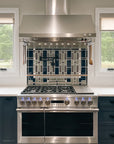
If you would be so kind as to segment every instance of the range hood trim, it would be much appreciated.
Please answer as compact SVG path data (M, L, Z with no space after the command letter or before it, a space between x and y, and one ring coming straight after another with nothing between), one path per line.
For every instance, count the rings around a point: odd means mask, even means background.
M24 15L23 18L22 22L20 26L20 32L19 36L22 37L94 37L96 36L94 24L93 24L91 15L62 15L58 16L44 15Z
M63 38L67 37L65 38L75 38L75 37L79 38L83 37L81 38L86 37L96 37L96 33L81 33L77 34L73 33L63 33L59 34L61 33L57 34L58 33L54 34L50 33L46 34L48 33L39 34L35 33L37 34L33 33L28 33L30 34L24 33L20 33L19 36L22 37L34 37L47 38L53 38L54 37Z

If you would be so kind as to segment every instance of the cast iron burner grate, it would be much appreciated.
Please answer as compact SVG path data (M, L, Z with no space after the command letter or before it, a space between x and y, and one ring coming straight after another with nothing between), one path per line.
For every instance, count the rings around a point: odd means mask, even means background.
M25 88L21 93L22 94L76 94L75 89L71 86L29 86Z

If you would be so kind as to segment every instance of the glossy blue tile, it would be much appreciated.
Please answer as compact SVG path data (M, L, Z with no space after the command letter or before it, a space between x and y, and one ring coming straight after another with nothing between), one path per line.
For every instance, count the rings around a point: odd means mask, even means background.
M67 63L67 67L71 67L71 60L68 60Z
M59 58L59 51L55 51L55 57L58 58Z
M43 68L43 74L47 74L47 68Z
M43 67L47 67L47 61L45 59L43 62Z
M33 51L29 51L29 57L32 58L33 56Z
M59 74L59 68L55 68L55 74Z
M79 82L81 82L81 80L83 79L79 78Z
M27 68L27 74L33 74L33 68Z
M33 60L29 60L28 59L27 64L30 68L31 65L32 68L33 64Z
M86 77L84 76L81 77L82 80L86 80Z
M47 57L47 51L43 51L43 57Z
M57 66L58 68L59 64L59 60L57 59L55 59L55 66Z
M67 57L70 58L71 56L71 51L67 51Z
M47 78L43 78L43 82L47 82Z
M33 78L33 82L35 82L35 78Z
M79 82L83 81L81 80L86 80L86 77L85 76L81 76L83 77L79 78Z
M81 57L86 57L86 52L87 51L83 50L81 52Z
M81 68L81 74L87 74L86 68Z
M67 78L67 82L71 82L71 78Z
M86 60L81 60L81 66L86 66Z
M71 74L71 68L67 68L67 74Z

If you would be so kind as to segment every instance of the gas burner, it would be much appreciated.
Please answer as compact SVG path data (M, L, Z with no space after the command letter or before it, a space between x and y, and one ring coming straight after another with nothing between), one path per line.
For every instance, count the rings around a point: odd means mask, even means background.
M61 93L75 93L75 91L73 87L71 86L58 86L58 92Z
M28 86L28 87L24 89L24 91L20 94L75 94L76 93L73 87L71 86Z
M56 86L42 86L41 91L41 93L50 93L48 94L52 93L56 93Z

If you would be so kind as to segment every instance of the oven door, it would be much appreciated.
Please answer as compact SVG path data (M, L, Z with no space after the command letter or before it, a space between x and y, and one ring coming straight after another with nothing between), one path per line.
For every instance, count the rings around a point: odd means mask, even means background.
M66 110L67 109L60 110L46 109L45 112L45 142L46 144L51 143L58 143L67 144L65 143L74 144L88 144L86 143L97 144L98 142L98 138L97 134L98 126L98 109L90 109Z
M18 144L27 144L38 143L43 144L44 142L44 110L42 109L17 109L18 123Z

